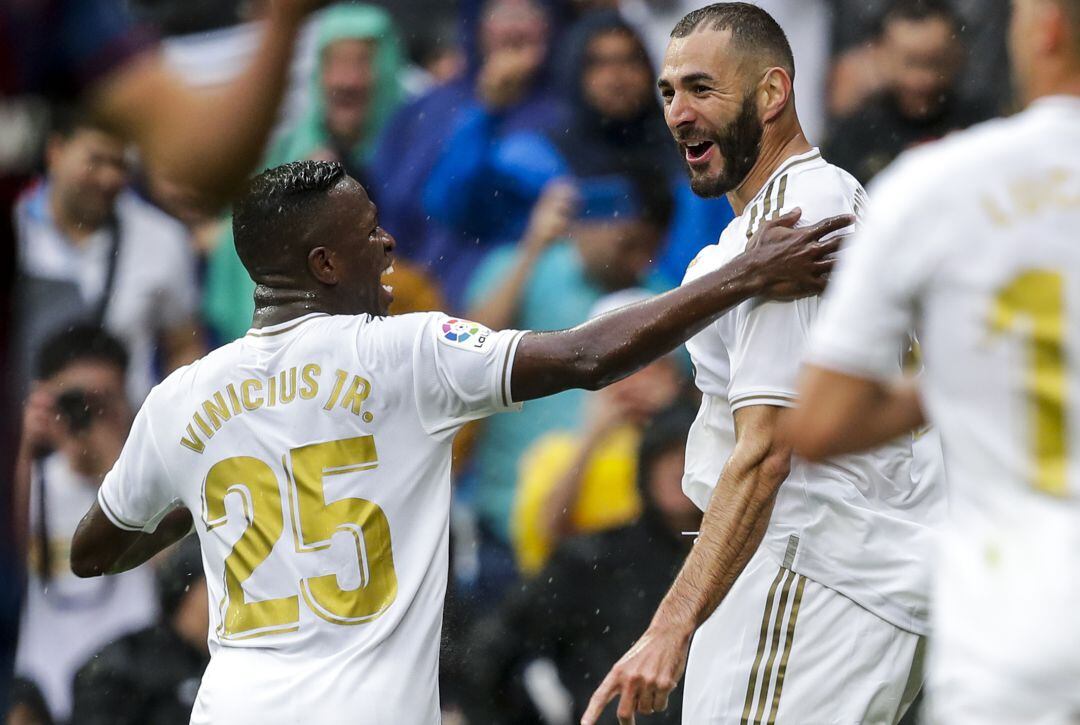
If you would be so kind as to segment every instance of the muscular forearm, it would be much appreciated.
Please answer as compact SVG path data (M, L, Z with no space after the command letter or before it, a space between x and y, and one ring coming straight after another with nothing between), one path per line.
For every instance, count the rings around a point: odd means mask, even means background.
M276 120L300 18L277 11L265 23L261 43L251 64L241 75L223 87L210 90L191 89L166 68L160 56L145 59L117 73L92 99L100 116L137 144L151 166L168 178L190 188L209 204L225 204L255 167Z
M724 471L703 520L699 537L679 574L654 617L653 626L672 627L685 631L688 636L712 613L730 589L761 542L770 518L776 491L786 476L786 467L771 454L755 462L732 460Z
M152 534L143 534L121 555L105 573L116 574L135 568L145 563L170 546L184 538L192 531L192 518L187 509L179 509L167 515Z
M520 343L512 375L512 393L515 400L527 400L553 394L569 388L597 389L622 378L680 345L725 311L758 293L763 283L742 258L737 258L726 266L679 288L640 303L615 310L569 330L525 335Z

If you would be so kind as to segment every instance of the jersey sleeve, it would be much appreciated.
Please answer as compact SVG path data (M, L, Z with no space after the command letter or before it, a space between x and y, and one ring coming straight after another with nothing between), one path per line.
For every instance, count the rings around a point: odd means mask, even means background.
M732 412L751 405L795 406L796 381L809 343L810 329L818 314L819 302L818 298L807 298L791 302L771 302L756 298L736 309L734 338L729 351L731 369L728 396ZM826 167L801 175L781 176L776 185L766 190L766 207L771 193L773 212L759 214L762 219L779 216L798 206L804 211L798 226L812 225L830 216L860 211L865 193L855 180L835 167Z
M152 532L160 520L171 508L175 498L164 462L150 426L149 420L153 406L148 399L136 417L130 433L119 458L105 478L98 492L98 501L105 514L117 527L127 530Z
M848 374L871 379L890 379L899 373L898 360L910 331L917 327L917 298L937 263L934 245L926 242L930 232L920 228L927 218L921 200L925 192L922 184L914 183L908 162L885 173L872 190L872 203L863 224L842 255L824 301L808 350L808 360L814 364Z
M796 398L796 381L808 340L808 332L818 306L818 301L812 298L789 302L771 302L756 300L736 312L734 343L729 351L731 368L728 397L732 412L751 405L769 405L793 408Z
M525 332L516 330L492 331L478 323L451 317L441 313L432 313L421 328L414 352L415 398L421 422L426 432L431 435L449 434L465 423L503 411L520 409L521 405L511 400L510 375L518 343Z

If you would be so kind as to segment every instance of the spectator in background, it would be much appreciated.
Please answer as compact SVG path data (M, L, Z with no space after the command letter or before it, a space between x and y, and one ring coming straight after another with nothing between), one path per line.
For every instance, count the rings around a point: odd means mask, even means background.
M40 685L56 720L65 721L70 714L73 677L78 667L105 643L153 621L156 609L153 575L149 569L136 570L114 577L79 579L71 572L69 562L71 538L79 521L96 498L98 486L117 459L134 416L124 391L128 358L121 341L96 327L77 327L46 340L39 357L39 384L26 402L15 482L16 527L29 532L27 586L16 659L17 671Z
M684 381L677 357L669 354L628 377L590 395L585 405L585 423L580 430L566 429L549 433L534 443L521 459L511 530L518 565L524 575L533 576L544 566L552 550L563 540L574 535L592 533L629 524L640 515L641 503L637 487L637 454L643 425L678 397ZM652 296L644 289L629 289L601 298L590 314L590 318Z
M589 13L562 37L556 85L568 107L566 123L545 129L497 135L497 111L482 106L463 113L424 189L424 205L431 217L465 239L476 240L459 251L459 261L478 258L493 246L521 237L531 209L545 186L556 178L571 177L581 180L620 174L648 174L677 193L674 256L666 275L671 284L681 279L687 265L705 243L717 237L732 215L727 199L701 200L690 191L679 157L672 145L655 92L655 74L641 39L615 10Z
M879 59L882 19L895 0L828 0L833 7L835 60L829 81L828 104L830 117L844 117L860 106L866 98L881 90L885 76ZM959 94L1000 112L1011 103L1011 82L1006 38L1011 9L1011 0L950 0L949 5L961 19L960 40L967 52L964 67L957 80Z
M883 84L882 89L851 114L837 121L824 152L831 162L848 170L864 185L903 151L918 144L938 139L946 134L992 117L993 109L985 104L960 96L957 79L963 66L964 51L959 35L961 21L945 0L894 0L883 17L881 37L876 51Z
M659 603L690 548L693 538L682 533L697 530L702 514L681 490L686 438L696 413L692 407L678 406L660 413L645 427L638 452L638 486L643 507L640 519L620 528L573 538L561 544L540 574L514 589L495 613L479 623L473 632L470 674L476 678L475 689L497 704L513 675L529 660L544 657L554 661L564 686L571 692L574 723L580 718L599 679L648 624L655 604ZM637 716L640 723L680 723L681 690L674 691L667 711L648 717ZM489 712L479 722L498 721ZM511 715L503 721L517 721Z
M37 686L31 681L24 678L16 678L11 684L10 707L7 712L5 721L6 725L53 725L54 721L42 694Z
M73 722L82 725L187 725L209 656L207 641L209 621L207 591L197 536L189 536L174 548L157 571L161 615L158 622L109 644L83 665L75 676Z
M481 15L479 34L479 58L469 58L472 71L460 80L442 86L402 108L390 122L380 142L371 168L372 196L379 206L381 223L399 239L398 256L426 266L441 281L450 305L458 303L468 277L478 261L473 240L430 221L421 201L421 193L454 128L464 120L489 116L495 139L522 130L535 130L554 127L565 117L562 108L548 88L546 71L549 37L548 16L537 0L487 0ZM491 209L470 210L478 218L491 216Z
M159 343L166 372L200 357L206 351L195 318L196 292L193 253L185 227L127 190L128 166L124 142L78 112L59 113L46 152L47 175L21 197L16 209L16 226L19 240L15 301L17 392L25 395L33 364L43 339L78 322L103 325L124 342L132 357L127 381L129 398L137 404L158 379L154 357Z
M566 329L585 321L594 305L606 294L645 283L654 291L661 291L661 284L647 280L652 260L670 222L673 202L665 187L648 177L620 177L603 183L576 187L554 184L540 198L521 243L492 250L475 271L467 294L468 316L493 329ZM470 469L463 482L464 496L471 497L479 528L479 597L499 597L504 586L517 575L508 536L520 458L534 441L551 430L580 427L584 391L576 390L528 403L522 416L499 416L485 421L476 438Z
M320 13L315 32L316 63L311 83L311 103L303 117L270 148L262 164L267 168L294 160L317 159L341 161L350 175L366 184L367 168L378 135L404 98L401 80L404 62L397 33L390 15L381 7L359 4L339 4ZM255 286L235 253L231 225L225 224L223 236L211 254L207 270L204 311L207 320L221 342L228 342L245 334L250 326L254 307L253 295Z

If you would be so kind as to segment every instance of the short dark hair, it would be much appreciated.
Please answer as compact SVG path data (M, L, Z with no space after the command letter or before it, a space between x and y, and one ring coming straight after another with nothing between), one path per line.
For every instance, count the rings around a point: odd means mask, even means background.
M330 190L347 177L343 165L337 162L305 160L291 162L267 169L252 179L242 196L234 203L232 227L237 254L249 273L254 276L281 252L272 242L283 235L294 235L300 232L316 206L313 202L323 199Z
M771 15L760 7L744 2L725 2L713 4L691 11L677 23L670 34L671 38L685 38L703 26L713 30L730 30L734 41L744 51L764 53L774 65L784 68L793 79L795 75L795 61L786 33Z
M74 136L78 132L84 130L95 130L110 133L107 127L88 112L82 104L76 103L57 103L49 108L49 134L67 140Z
M919 22L932 19L942 19L948 22L955 30L959 30L962 23L960 18L951 3L946 0L893 0L886 8L881 16L880 26L882 30L891 22L899 20L914 22Z
M38 379L44 380L53 377L75 363L86 361L102 362L116 366L121 374L126 374L128 363L128 353L123 343L117 338L99 326L86 324L77 324L54 334L46 339L39 351L37 359L37 369Z

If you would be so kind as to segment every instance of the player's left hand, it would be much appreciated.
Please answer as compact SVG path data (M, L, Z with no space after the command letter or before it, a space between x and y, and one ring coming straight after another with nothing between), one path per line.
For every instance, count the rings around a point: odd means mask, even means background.
M581 721L581 725L594 725L605 708L616 696L620 696L617 712L619 725L634 725L636 712L646 715L666 710L670 693L678 683L685 669L690 638L689 634L674 628L659 627L654 623L612 669L595 692Z

